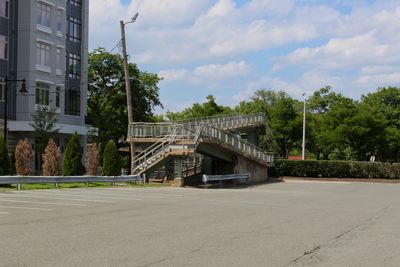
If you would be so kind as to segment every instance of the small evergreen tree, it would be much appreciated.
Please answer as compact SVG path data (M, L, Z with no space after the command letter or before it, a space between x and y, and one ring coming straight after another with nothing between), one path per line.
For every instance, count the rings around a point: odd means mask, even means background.
M8 175L10 172L10 161L8 153L7 146L3 137L4 136L0 136L0 175Z
M62 164L62 175L64 176L83 175L85 171L84 167L82 163L82 149L79 138L76 132L75 132L69 140L64 153L64 156Z
M116 176L120 175L121 171L120 157L115 143L114 141L110 140L107 144L104 150L103 157L103 175L108 176Z
M49 139L48 144L45 150L45 154L43 154L43 165L42 167L43 171L43 175L48 176L54 176L58 175L60 167L60 159L61 157L59 149L53 140L54 139Z
M93 143L87 145L86 156L86 169L87 175L97 175L99 174L99 170L101 159L101 149L99 144Z
M24 176L33 174L33 169L32 167L34 159L34 153L28 139L23 139L25 140L20 140L16 147L15 152L15 163L16 173L19 175L24 175Z

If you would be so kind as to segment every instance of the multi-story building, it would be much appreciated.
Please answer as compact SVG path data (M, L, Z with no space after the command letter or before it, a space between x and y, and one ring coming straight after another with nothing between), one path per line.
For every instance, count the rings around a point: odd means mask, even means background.
M88 34L88 10L89 0L0 0L0 7L8 5L9 13L14 12L12 17L8 16L9 30L5 40L8 41L8 53L13 55L12 60L8 60L9 70L18 79L26 79L27 94L18 93L17 87L10 91L11 97L9 103L10 109L8 118L9 142L15 142L20 139L27 137L34 143L34 131L31 125L32 121L32 116L40 106L47 106L57 114L57 121L56 128L60 130L56 140L62 151L72 133L77 132L80 137L82 145L86 144L88 128L85 124L85 120L87 101ZM18 46L14 43L17 36ZM0 34L0 49L2 38ZM5 75L0 72L0 78ZM2 24L4 19L0 17Z
M5 86L4 81L7 76L10 79L17 79L17 39L18 35L17 24L18 1L0 0L0 117L1 121L0 124L1 134L3 131L4 123L3 125L5 102ZM16 119L16 93L15 95L16 88L16 84L9 84L8 101L8 118L12 119Z

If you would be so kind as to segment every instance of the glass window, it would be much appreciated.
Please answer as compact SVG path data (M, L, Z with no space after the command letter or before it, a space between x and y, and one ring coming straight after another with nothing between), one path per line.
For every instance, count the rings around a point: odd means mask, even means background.
M82 5L82 1L80 0L71 0L71 4L75 6L80 7Z
M36 82L36 104L41 105L49 106L49 90L50 86L48 84L41 82Z
M69 90L66 92L65 101L65 114L70 115L79 116L80 114L80 91L73 90Z
M61 48L56 48L56 62L57 68L61 68Z
M81 35L81 20L77 18L71 17L69 17L68 20L68 39L74 42L80 43Z
M58 86L56 88L56 102L55 104L56 108L60 108L60 96L61 88L62 87Z
M47 27L51 27L51 7L42 3L37 3L37 24L39 24Z
M50 46L46 44L38 42L36 48L36 60L37 64L45 66L50 66Z
M4 36L0 35L0 59L8 59L8 38Z
M0 17L3 17L8 18L9 16L9 0L0 0Z
M0 80L0 101L5 101L5 84L3 80Z
M79 55L73 54L70 53L69 56L68 64L69 77L72 78L78 79L80 78L81 60Z
M62 31L62 10L57 10L57 31Z

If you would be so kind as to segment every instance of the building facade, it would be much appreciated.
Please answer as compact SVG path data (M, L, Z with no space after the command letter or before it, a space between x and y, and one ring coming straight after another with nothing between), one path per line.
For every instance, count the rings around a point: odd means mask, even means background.
M57 117L56 128L60 131L55 141L63 151L68 140L73 133L77 132L81 140L81 144L85 145L88 132L88 128L85 122L87 99L88 39L88 10L89 0L0 0L0 3L4 3L10 7L14 7L15 13L13 18L8 18L8 22L12 21L18 30L8 31L9 53L15 53L12 65L9 59L9 72L13 72L16 79L25 79L28 93L24 94L18 92L18 88L13 88L10 93L14 103L9 101L10 110L8 118L9 142L14 143L23 138L29 138L34 143L34 131L31 125L32 121L32 115L36 113L40 107L46 107L55 112ZM16 37L17 44L9 43ZM5 76L0 73L0 78Z
M7 76L10 79L17 79L17 49L18 27L17 29L18 21L18 1L0 0L0 119L3 121L4 116L5 86L4 81ZM8 92L8 118L12 119L16 119L16 93L15 95L16 88L16 84L10 84ZM1 122L0 125L1 133L3 130L3 122Z

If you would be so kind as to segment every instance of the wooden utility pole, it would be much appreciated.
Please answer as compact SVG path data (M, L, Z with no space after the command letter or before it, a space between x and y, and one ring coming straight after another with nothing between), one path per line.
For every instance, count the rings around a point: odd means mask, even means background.
M122 46L123 60L124 66L125 80L125 84L127 100L128 124L129 122L128 129L130 124L134 122L133 117L133 110L132 97L130 80L129 73L128 59L126 46L125 29L125 23L124 21L120 21L121 33L121 40ZM132 142L130 142L131 164L131 174L133 174L132 172L134 168L133 161L133 160L135 156L135 144Z

